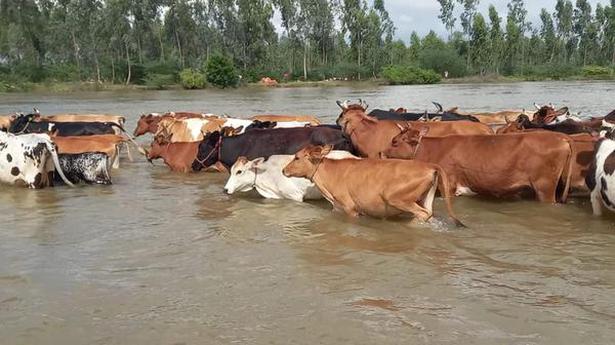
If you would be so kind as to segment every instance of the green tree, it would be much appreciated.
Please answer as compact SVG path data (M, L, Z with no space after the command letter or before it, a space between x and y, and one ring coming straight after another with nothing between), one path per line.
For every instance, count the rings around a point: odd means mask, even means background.
M442 22L445 26L446 29L449 34L449 39L452 34L455 26L456 20L454 16L455 2L457 0L437 0L440 5L440 13L438 17Z
M541 25L540 32L540 36L545 45L546 53L544 57L545 61L552 62L555 56L556 42L557 38L556 37L554 24L553 19L550 13L544 8L540 12Z
M223 88L237 86L239 81L237 72L236 71L233 62L229 59L219 55L214 55L207 60L204 70L205 70L207 81L213 85Z
M470 43L471 51L470 61L475 69L479 70L481 75L485 74L489 61L489 52L490 48L489 35L489 31L486 23L482 15L480 13L474 16L471 33L472 32Z
M491 47L490 52L490 57L491 65L496 74L500 74L500 67L502 62L504 50L504 35L501 26L501 19L494 5L489 5L490 31L489 35Z

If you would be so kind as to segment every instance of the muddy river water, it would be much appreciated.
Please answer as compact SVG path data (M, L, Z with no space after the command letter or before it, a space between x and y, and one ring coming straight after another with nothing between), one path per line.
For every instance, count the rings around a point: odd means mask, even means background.
M227 196L222 190L226 175L210 173L183 175L169 172L160 160L153 168L142 157L133 162L123 161L121 169L113 172L114 185L38 190L0 187L0 344L525 344L613 344L615 337L615 217L594 218L588 199L575 199L567 205L544 205L529 201L502 201L456 198L455 211L470 228L461 230L448 227L442 203L437 201L436 214L441 221L433 226L412 226L402 221L385 221L366 218L353 220L332 212L327 202L266 201L253 194ZM431 109L430 100L476 110L530 107L533 102L567 105L576 113L603 115L615 108L615 83L556 82L491 85L453 85L402 87L362 87L180 91L98 92L61 95L39 94L0 94L0 114L39 108L44 113L77 112L117 113L126 115L131 131L140 112L190 110L242 116L254 113L312 113L332 122L338 114L335 99L363 98L373 107L407 106L412 109Z

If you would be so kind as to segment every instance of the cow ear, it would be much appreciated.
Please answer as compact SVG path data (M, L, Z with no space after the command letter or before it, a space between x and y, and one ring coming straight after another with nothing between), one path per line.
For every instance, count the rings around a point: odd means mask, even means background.
M322 156L324 157L330 153L333 149L334 148L333 145L324 145L322 151Z
M567 107L563 107L556 111L556 115L559 116L564 115L569 113L569 108Z
M252 167L253 168L260 172L265 170L264 161L265 163L265 159L264 157L260 157L251 161Z

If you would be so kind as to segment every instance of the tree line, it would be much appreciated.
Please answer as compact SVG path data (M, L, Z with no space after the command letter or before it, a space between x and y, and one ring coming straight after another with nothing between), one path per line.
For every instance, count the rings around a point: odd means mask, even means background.
M499 14L493 5L485 15L477 11L479 0L437 0L441 6L439 18L447 29L446 37L442 38L432 31L423 37L413 32L407 44L401 39L395 39L396 29L383 0L176 0L0 0L0 80L53 81L89 81L120 83L143 83L153 76L165 76L177 79L187 69L200 70L212 56L223 56L232 63L245 80L254 81L265 75L285 79L321 80L328 78L362 79L379 77L393 66L418 67L454 77L477 74L517 75L546 73L555 76L573 73L583 66L595 65L612 67L615 63L615 0L604 6L599 3L594 10L587 0L558 0L554 9L541 9L539 23L529 23L524 0L510 0L505 14ZM273 19L276 10L281 18L281 31L274 28Z

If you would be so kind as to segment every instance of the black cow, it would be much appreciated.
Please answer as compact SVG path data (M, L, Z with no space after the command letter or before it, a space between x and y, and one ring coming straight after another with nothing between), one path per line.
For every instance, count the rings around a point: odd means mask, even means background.
M462 115L450 112L430 113L426 112L422 113L398 113L393 111L389 111L378 109L376 109L371 111L368 115L376 118L379 120L413 121L418 121L422 119L430 120L435 119L439 119L442 121L465 121L480 122L476 117L469 115ZM438 107L441 109L441 106Z
M89 184L96 184L111 185L112 183L109 172L109 160L107 154L100 152L86 152L88 153L72 154L59 154L58 156L61 167L68 180L75 184L82 182ZM60 177L56 173L54 177L54 181L61 183L62 181Z
M264 121L254 120L251 124L246 127L246 131L252 130L255 129L274 129L277 124L277 122L273 121Z
M573 134L586 133L593 134L597 132L596 129L589 126L589 122L579 122L569 119L559 123L553 124L539 124L531 121L528 116L524 115L520 115L517 119L517 128L522 129L541 129L567 134Z
M104 123L100 122L39 122L34 120L40 115L36 114L31 114L27 115L19 115L11 124L8 130L9 133L19 134L40 133L51 133L58 136L83 136L105 134L117 134L114 128L118 128L123 132L123 128L114 123L108 122Z
M230 168L240 155L252 159L279 154L294 154L307 145L333 145L335 150L344 150L352 152L352 145L340 129L331 128L327 126L314 126L310 127L268 129L255 129L238 136L224 137L218 131L208 134L199 145L197 156L191 168L196 171L209 167L220 161L226 168Z

